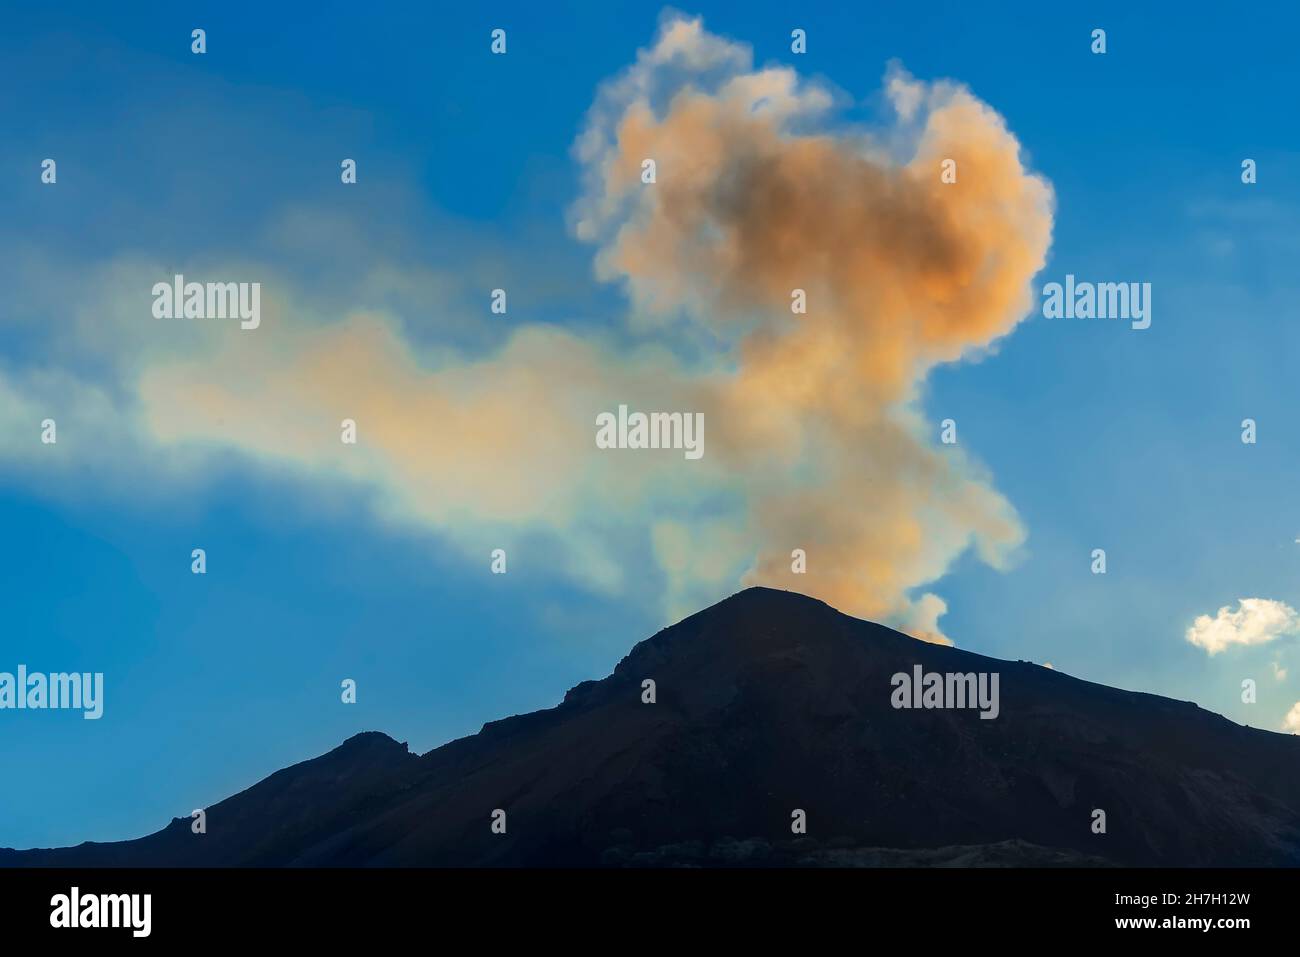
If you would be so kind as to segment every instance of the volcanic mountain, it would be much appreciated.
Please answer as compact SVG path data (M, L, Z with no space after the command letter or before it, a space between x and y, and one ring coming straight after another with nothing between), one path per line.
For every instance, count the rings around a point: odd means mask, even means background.
M1237 725L1186 702L1089 683L1032 663L1003 661L920 641L795 593L752 587L637 644L607 678L578 684L555 708L487 723L480 732L418 756L380 732L360 733L325 755L292 766L207 809L207 833L193 834L188 816L136 841L0 853L0 866L651 866L1118 865L1300 865L1300 739ZM893 675L916 675L998 674L999 707L993 719L970 707L899 708ZM795 833L796 810L806 819L806 833ZM504 810L505 833L492 822Z

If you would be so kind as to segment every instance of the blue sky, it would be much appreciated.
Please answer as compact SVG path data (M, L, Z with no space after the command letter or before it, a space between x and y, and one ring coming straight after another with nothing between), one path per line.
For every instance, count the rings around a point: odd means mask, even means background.
M915 583L948 602L942 629L963 649L1044 662L1090 680L1192 700L1241 722L1276 730L1300 694L1291 636L1210 656L1183 638L1195 617L1252 596L1300 606L1296 354L1297 176L1295 13L1126 5L878 5L848 14L839 4L724 3L683 7L713 34L753 47L755 64L785 63L843 93L851 119L876 108L887 62L899 59L917 79L953 78L998 112L1056 198L1051 250L1035 285L1065 276L1153 284L1152 328L1028 318L983 358L935 367L918 400L927 419L957 418L963 447L1015 510L1028 537L1009 569L992 569L966 551L937 580ZM572 207L583 185L572 147L600 83L627 67L656 37L658 5L560 4L414 10L326 3L293 15L266 5L211 4L194 11L147 3L8 10L0 37L0 200L6 213L0 235L0 369L60 368L113 394L120 384L106 369L125 360L96 337L130 341L99 304L115 263L248 262L293 279L303 313L357 293L348 264L393 268L409 280L366 287L367 306L389 310L408 342L478 358L500 346L500 319L487 313L485 291L509 276L512 316L616 341L628 336L626 291L593 275L593 248L572 236ZM380 729L422 752L503 715L554 705L575 682L606 674L631 644L670 622L659 601L667 573L644 559L644 543L614 549L626 576L619 587L597 587L563 573L520 531L508 576L493 576L448 533L391 515L363 481L319 487L247 450L216 450L196 468L168 456L134 462L61 425L57 469L0 450L0 669L104 671L105 716L0 711L0 845L39 846L136 837L365 729ZM339 188L339 157L357 157L360 183ZM492 27L508 30L508 56L486 52ZM1108 54L1092 56L1087 37L1096 26L1108 30ZM58 158L58 186L39 184L39 161ZM209 574L190 575L190 548L208 550ZM790 55L791 28L808 30L808 54ZM339 703L343 676L358 680L358 704ZM209 53L190 54L192 27L207 29ZM1240 443L1242 418L1258 420L1259 443ZM1240 702L1242 678L1259 681L1259 703ZM1108 574L1091 575L1089 553L1106 548ZM1258 161L1259 183L1240 183L1244 157Z

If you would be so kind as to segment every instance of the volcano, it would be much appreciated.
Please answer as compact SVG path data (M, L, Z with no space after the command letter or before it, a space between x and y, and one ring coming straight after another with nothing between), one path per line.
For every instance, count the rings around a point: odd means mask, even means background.
M327 754L287 768L206 810L206 833L195 834L187 816L140 840L0 853L0 866L135 867L242 866L1283 866L1300 864L1300 738L1240 726L1191 703L1089 683L1030 662L1005 661L920 641L795 593L751 587L641 642L603 680L580 683L554 708L487 723L480 732L419 755L377 731L358 734ZM997 709L964 707L938 694L932 707L916 690L900 708L897 676L996 676Z

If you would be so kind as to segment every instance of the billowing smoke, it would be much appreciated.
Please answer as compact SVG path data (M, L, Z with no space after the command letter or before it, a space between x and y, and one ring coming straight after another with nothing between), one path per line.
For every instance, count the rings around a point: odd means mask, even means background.
M912 403L929 368L979 351L1012 329L1031 307L1030 279L1043 265L1052 227L1051 188L1022 165L1019 146L998 115L958 85L922 85L893 66L885 83L895 122L875 136L831 123L832 94L782 67L754 71L746 49L706 33L698 21L675 18L629 71L602 90L578 147L588 186L577 208L577 233L599 245L599 274L625 282L640 316L699 324L722 342L733 372L711 383L708 399L715 453L745 482L745 540L755 555L746 580L807 590L846 610L898 621L933 639L943 601L930 594L921 608L909 608L907 589L937 578L969 544L996 566L1023 537L1013 511L952 448L937 446L937 423L920 423ZM790 550L803 547L809 556L806 576L791 571ZM647 160L653 161L654 183L646 183ZM791 308L802 294L807 313Z
M1023 168L1018 144L998 115L958 85L917 83L895 66L885 77L889 119L867 130L836 119L838 95L783 68L754 69L747 48L707 33L698 21L675 17L627 71L600 89L575 148L583 179L572 227L595 248L597 275L626 285L630 308L604 338L508 318L503 342L471 356L411 339L409 317L350 308L340 293L327 313L274 264L207 262L211 275L262 280L264 315L257 331L150 319L145 291L171 271L142 257L111 267L78 343L110 352L117 381L79 396L51 371L0 371L0 392L24 422L62 408L70 435L96 436L99 453L159 477L186 472L208 453L289 474L304 487L360 490L382 520L429 529L479 563L498 545L513 550L512 569L541 566L614 596L653 586L671 617L696 609L747 582L793 588L937 641L945 602L923 590L969 547L993 566L1004 562L1024 536L1013 509L919 411L920 387L934 365L980 354L1024 317L1050 239L1052 195L1046 183ZM649 411L705 413L705 456L596 448L596 416L622 405ZM84 443L59 448L72 467L86 468ZM339 443L341 420L357 422L357 445ZM806 574L791 572L796 549L806 554ZM6 459L33 455L26 445L0 451ZM944 161L954 160L957 182L942 182ZM390 275L397 267L380 261L367 273ZM654 160L654 183L644 182L645 160ZM800 289L807 312L792 312Z

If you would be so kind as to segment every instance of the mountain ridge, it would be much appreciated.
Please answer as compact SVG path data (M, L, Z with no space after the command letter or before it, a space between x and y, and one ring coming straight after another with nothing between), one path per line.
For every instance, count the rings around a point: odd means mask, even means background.
M0 853L0 866L510 866L744 866L748 865L913 866L1300 864L1300 740L1239 725L1188 702L1100 685L1028 662L1011 662L917 640L795 592L751 587L636 643L605 678L576 684L555 707L487 722L480 731L418 755L380 731L361 732L325 754L294 764L206 809L209 833L195 835L187 817L134 841ZM989 721L970 708L898 709L891 704L891 676L917 667L931 673L994 673L1000 676L1001 713ZM793 811L806 812L807 834L791 833ZM506 834L491 831L492 813L506 811ZM654 680L656 701L643 704L643 680ZM1105 810L1107 833L1093 833L1094 813Z

